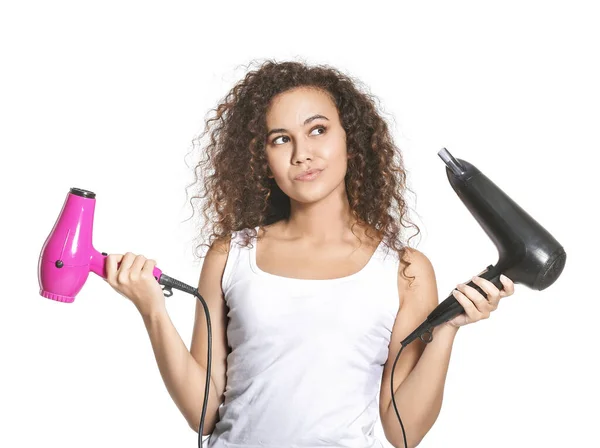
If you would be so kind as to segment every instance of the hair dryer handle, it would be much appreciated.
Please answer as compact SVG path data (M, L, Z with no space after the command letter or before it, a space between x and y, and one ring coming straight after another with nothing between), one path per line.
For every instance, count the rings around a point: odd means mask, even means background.
M106 267L105 265L108 254L104 252L100 253L100 252L94 250L90 262L90 270L105 279L107 278ZM159 283L162 275L162 270L155 266L153 270L153 275ZM122 264L118 261L117 268Z
M406 346L419 337L425 342L429 342L432 340L431 329L449 320L465 311L463 307L451 293L447 298L436 307L428 316L422 324L405 338L401 343L402 347ZM498 266L490 265L481 273L478 276L492 282L498 288L502 290L503 286L500 280L501 270ZM487 299L487 294L477 285L471 281L467 285L473 287ZM426 340L422 337L428 333Z
M427 321L432 328L443 323L464 312L465 311L462 306L451 293L447 298L436 307L427 317ZM495 266L489 265L486 270L478 275L478 276L487 280L494 284L499 290L503 289L503 285L500 279L500 275L503 273ZM477 285L472 280L466 285L473 287L487 299L487 294Z

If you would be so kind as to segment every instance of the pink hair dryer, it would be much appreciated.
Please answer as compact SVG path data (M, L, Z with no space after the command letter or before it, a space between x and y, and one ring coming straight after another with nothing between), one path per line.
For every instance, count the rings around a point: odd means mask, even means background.
M71 188L67 196L62 209L54 226L42 248L38 264L38 277L41 296L60 302L72 303L86 281L90 271L106 279L105 260L108 254L99 252L93 247L92 239L95 205L95 193L79 188ZM207 401L209 394L209 386L211 351L211 329L208 309L204 300L197 289L165 274L156 266L152 274L163 287L166 296L171 297L173 288L192 294L197 297L204 306L208 328L208 347L207 378L205 390L205 399L199 431L199 446L201 446L201 438Z
M108 254L99 252L93 247L92 238L95 206L96 202L94 192L77 188L71 188L59 216L42 249L38 266L40 289L40 294L44 297L61 302L72 303L86 281L90 271L106 279L105 260ZM155 266L153 274L160 284L162 272L159 268Z

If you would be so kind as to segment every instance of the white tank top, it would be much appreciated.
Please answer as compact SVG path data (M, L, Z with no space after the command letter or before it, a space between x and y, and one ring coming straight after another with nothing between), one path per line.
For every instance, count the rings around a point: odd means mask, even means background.
M345 277L325 280L288 278L264 272L256 265L256 238L252 239L252 247L240 247L245 230L233 233L222 281L224 296L229 309L227 335L231 352L227 357L227 379L223 403L219 408L220 419L205 446L212 448L242 447L247 448L319 447L384 448L374 434L374 427L379 417L379 396L383 366L387 359L392 329L399 307L397 281L399 261L397 253L382 242L364 268L354 274Z

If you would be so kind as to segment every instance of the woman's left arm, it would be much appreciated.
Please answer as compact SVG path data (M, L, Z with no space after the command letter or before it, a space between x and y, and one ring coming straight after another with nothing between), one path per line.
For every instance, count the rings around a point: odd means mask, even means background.
M395 401L405 429L408 448L416 447L435 423L441 409L444 388L453 342L459 327L471 323L488 318L491 312L497 308L499 300L514 293L514 283L506 277L501 279L504 286L502 290L498 290L492 283L479 277L474 277L473 281L487 294L488 300L475 289L461 283L454 295L465 309L464 313L434 328L432 332L433 340L427 344L417 339L404 348L394 371L394 393ZM411 265L407 269L407 275L414 278L410 284L399 277L398 281L401 304L392 333L388 358L384 368L380 394L380 415L385 436L393 446L404 448L402 430L392 403L390 390L391 369L401 345L401 341L424 321L429 313L438 305L437 286L433 267L425 255L415 249L411 249L410 256Z

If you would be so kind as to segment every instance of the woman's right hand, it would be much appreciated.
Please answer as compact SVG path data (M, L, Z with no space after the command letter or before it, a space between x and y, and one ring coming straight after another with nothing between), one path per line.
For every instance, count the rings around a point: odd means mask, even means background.
M153 274L153 270L156 264L155 260L147 259L143 256L128 252L125 254L111 254L107 256L105 264L107 276L106 281L120 294L129 299L143 316L166 310L165 299L164 293L160 285Z

